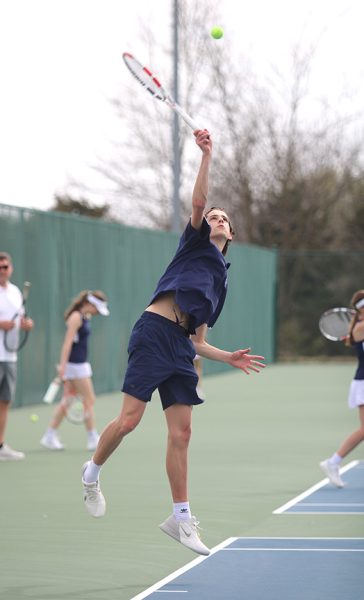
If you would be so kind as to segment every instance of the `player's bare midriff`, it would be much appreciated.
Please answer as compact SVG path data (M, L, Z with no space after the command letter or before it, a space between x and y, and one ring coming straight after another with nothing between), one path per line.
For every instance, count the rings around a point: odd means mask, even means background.
M175 292L168 292L159 297L150 305L144 310L155 313L168 319L176 323L185 329L188 329L188 315L182 311L175 301Z

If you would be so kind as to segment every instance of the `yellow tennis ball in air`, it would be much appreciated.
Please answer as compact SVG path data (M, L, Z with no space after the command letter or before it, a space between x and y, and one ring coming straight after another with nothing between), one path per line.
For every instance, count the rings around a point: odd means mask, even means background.
M39 420L39 416L36 414L32 414L30 417L30 421L33 423L35 423Z
M221 26L213 26L211 30L211 36L215 39L221 39L223 36L224 32Z

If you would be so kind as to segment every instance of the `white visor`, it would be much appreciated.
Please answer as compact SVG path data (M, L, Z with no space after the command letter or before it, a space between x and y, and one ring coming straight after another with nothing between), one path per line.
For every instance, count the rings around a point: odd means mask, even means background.
M104 316L108 316L110 313L106 302L98 298L91 294L87 294L87 301L96 307L96 308L99 313L100 314Z
M364 298L361 299L357 302L355 303L355 307L358 311L359 309L364 307Z

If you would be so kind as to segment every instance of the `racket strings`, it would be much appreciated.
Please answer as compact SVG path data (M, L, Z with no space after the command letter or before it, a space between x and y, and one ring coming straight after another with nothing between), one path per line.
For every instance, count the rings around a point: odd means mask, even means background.
M349 325L352 317L352 313L347 311L337 311L333 312L330 312L322 316L319 323L321 332L325 335L331 339L343 339L348 335L349 331Z
M5 332L4 339L4 346L8 352L17 352L23 347L27 340L29 332L25 330L22 330L17 327L10 330Z
M128 54L124 54L123 58L126 65L129 70L138 82L150 93L155 97L161 100L165 100L165 95L162 86L158 80L151 72L148 68L142 66L135 58Z

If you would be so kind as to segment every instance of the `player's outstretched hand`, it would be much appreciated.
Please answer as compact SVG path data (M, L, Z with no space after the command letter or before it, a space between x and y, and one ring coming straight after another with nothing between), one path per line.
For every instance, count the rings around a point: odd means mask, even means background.
M196 143L200 148L204 154L210 154L212 149L212 142L209 131L205 129L203 130L196 130L194 133Z
M253 372L259 373L261 369L265 368L265 364L262 363L261 360L265 360L263 356L249 354L251 349L248 348L243 350L239 350L232 352L230 357L229 364L233 367L243 370L248 376L252 370Z

